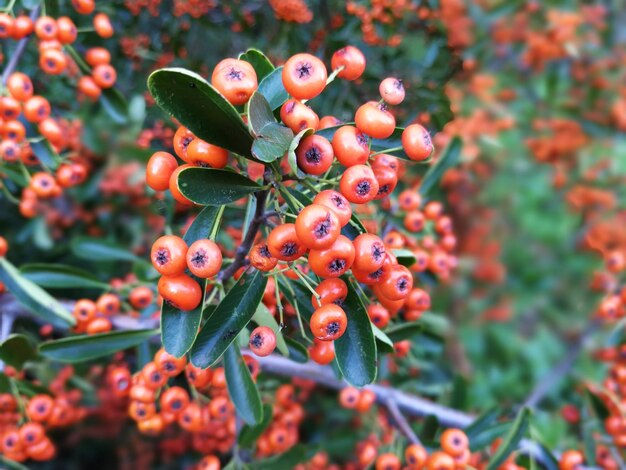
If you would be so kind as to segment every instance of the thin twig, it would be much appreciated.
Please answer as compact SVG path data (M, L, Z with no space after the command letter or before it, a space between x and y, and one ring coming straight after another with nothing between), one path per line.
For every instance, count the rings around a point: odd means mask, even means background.
M402 414L393 398L389 398L386 403L387 410L388 410L396 426L405 436L411 444L416 444L421 445L420 441L408 422Z

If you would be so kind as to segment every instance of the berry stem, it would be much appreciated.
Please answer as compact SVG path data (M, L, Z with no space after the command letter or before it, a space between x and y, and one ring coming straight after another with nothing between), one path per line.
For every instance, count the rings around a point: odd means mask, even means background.
M386 154L388 153L402 151L404 147L400 146L399 147L395 147L375 152L370 154L370 157L372 157L376 156L380 154Z
M326 84L327 85L333 82L339 73L345 69L345 68L344 64L336 69L327 77Z

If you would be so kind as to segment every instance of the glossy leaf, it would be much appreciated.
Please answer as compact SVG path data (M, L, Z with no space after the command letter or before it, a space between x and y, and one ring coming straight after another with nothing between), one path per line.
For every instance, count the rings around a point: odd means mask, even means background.
M337 363L345 379L354 386L363 386L373 382L376 377L377 369L376 345L370 320L365 307L352 285L348 283L348 293L343 306L348 319L346 331L343 336L335 341L335 350Z
M106 283L100 281L89 272L72 266L57 264L34 263L23 265L20 270L23 276L38 285L45 288L90 288L103 290L107 290L111 287Z
M313 134L315 132L313 128L304 129L295 135L288 148L288 162L292 172L299 177L303 177L306 175L298 168L297 161L296 150L299 145L301 140L309 135Z
M56 300L40 287L24 277L9 261L4 258L0 258L0 282L4 283L8 292L14 295L17 301L33 314L45 321L59 327L67 327L75 324L75 321L71 314Z
M152 73L148 80L148 86L151 93L158 105L194 133L198 137L208 142L247 157L251 156L252 137L236 109L210 84L199 75L188 70L180 68L168 68L158 70Z
M246 104L246 113L248 117L248 126L251 132L256 136L262 133L264 127L272 123L278 123L265 97L256 90Z
M247 178L237 173L227 170L193 167L181 171L178 178L178 187L185 197L197 204L202 205L224 205L235 201L249 194L260 190L261 186Z
M307 349L305 346L294 339L289 337L284 338L289 351L289 358L295 362L304 363L308 362L309 358L309 354Z
M476 436L487 429L494 424L502 413L502 409L495 407L488 410L478 417L464 430L466 434L470 439Z
M59 163L61 159L57 152L52 147L48 140L44 139L43 140L33 141L30 146L33 152L40 162L41 162L47 167L53 170L57 168ZM30 136L32 135L29 131L28 134Z
M181 357L190 350L198 334L199 329L202 317L203 302L200 303L197 308L191 311L184 311L177 308L166 302L163 302L161 310L161 341L166 351L176 357ZM201 280L200 285L204 292L206 282Z
M391 341L395 343L401 341L414 338L418 334L424 330L423 325L418 321L414 322L406 322L400 323L396 325L391 326L385 330L386 335L388 336Z
M116 331L93 335L87 335L73 336L45 342L39 346L39 350L42 355L50 359L61 362L70 363L84 362L113 354L120 351L136 346L148 340L158 334L158 330L154 329L145 329L141 330Z
M129 119L129 109L127 101L121 93L115 88L109 88L103 90L99 100L102 106L111 119L118 124L126 124Z
M29 339L25 336L21 334L11 334L5 341L0 344L0 360L9 365L19 370L21 370L23 366L27 361L31 361L37 358L37 351Z
M493 456L488 465L487 470L495 470L506 460L508 456L518 448L519 443L526 433L529 424L530 410L527 408L523 408L519 413L513 423L511 428L496 452Z
M224 355L224 371L229 395L232 401L237 414L249 425L255 425L262 422L264 414L259 392L253 380L248 367L243 358L237 345L232 343L227 349Z
M232 287L204 324L191 350L190 357L193 364L202 368L207 368L218 360L244 327L248 324L255 312L261 300L268 278L258 271L244 275L236 285Z
M261 80L257 89L257 91L265 97L269 104L271 109L275 110L279 108L288 100L289 96L282 82L282 73L283 67L281 66L274 70Z
M96 238L84 237L76 237L71 240L70 246L74 255L82 259L93 261L106 261L110 262L119 261L136 261L141 259L124 247L115 243Z
M9 459L1 455L0 456L0 468L2 468L8 470L29 470L29 468L15 461Z
M272 162L282 157L289 150L293 137L293 133L289 128L277 123L270 123L264 126L256 137L252 146L252 153L255 158L263 162Z
M391 251L396 257L399 264L408 267L412 266L417 261L415 255L412 251L405 249L395 249Z
M208 238L214 231L221 222L222 218L221 217L222 209L218 206L207 206L197 215L183 237L183 239L187 244L189 246L198 240Z
M371 323L376 342L378 352L393 353L394 351L394 346L393 341L389 338L387 334L381 330L375 325Z
M420 184L419 191L422 196L426 196L431 191L433 187L437 186L446 171L459 163L461 155L462 143L459 137L455 137L450 142L440 157L429 169L424 176Z
M238 436L238 442L241 447L246 448L252 447L267 428L272 420L273 414L273 410L272 405L266 403L263 407L263 418L261 422L255 425L250 425L246 424L242 426Z
M280 353L285 356L289 357L289 350L284 337L275 318L264 304L260 302L252 319L258 326L265 326L271 328L276 334L276 346Z
M243 60L251 64L255 70L257 77L257 79L259 82L272 72L275 68L269 59L260 50L253 48L249 48L246 52L239 55L239 59Z

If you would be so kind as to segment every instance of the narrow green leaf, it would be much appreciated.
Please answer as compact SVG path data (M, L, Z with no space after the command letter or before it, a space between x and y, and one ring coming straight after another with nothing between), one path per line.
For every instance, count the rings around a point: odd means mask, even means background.
M176 357L181 357L187 353L191 348L198 334L202 317L203 302L200 302L196 309L189 311L184 311L177 308L166 302L163 302L161 310L161 339L163 346L168 353ZM201 289L205 290L207 281L195 279L200 282Z
M426 195L431 191L434 186L438 184L446 171L459 163L461 155L462 143L461 139L458 137L454 137L450 142L435 164L434 163L426 173L420 184L419 191L422 196Z
M415 322L401 323L390 327L385 330L385 332L389 339L394 343L405 340L414 338L418 334L423 331L423 325L418 321Z
M603 421L611 414L608 409L604 403L597 395L593 393L588 389L585 389L585 393L593 411L597 418Z
M146 329L142 330L116 331L93 335L86 335L74 336L45 342L39 345L39 351L43 356L56 361L67 363L75 363L88 361L113 354L119 351L127 349L138 345L157 335L159 331L156 329Z
M103 90L100 96L99 101L106 112L110 116L112 120L118 124L126 124L129 119L129 109L127 101L121 93L115 88L109 88Z
M42 163L47 167L53 170L57 168L59 163L61 159L58 154L53 148L47 139L32 142L30 146L33 152L38 159ZM28 136L35 137L29 131Z
M304 345L292 338L286 336L285 341L289 350L289 358L294 361L300 363L304 363L308 362L309 358L308 350Z
M194 133L198 137L210 143L227 149L245 157L251 157L252 137L236 109L211 85L199 75L188 70L180 68L168 68L158 70L152 73L148 80L148 87L158 105Z
M224 205L235 201L249 194L259 191L261 186L247 178L237 173L227 170L193 167L181 171L178 178L178 186L183 195L193 202L200 205Z
M252 319L258 326L265 326L270 328L276 333L276 347L282 355L289 357L289 350L284 337L275 318L263 303L260 302Z
M268 278L258 271L251 273L246 273L235 286L231 288L225 297L215 309L202 328L191 350L190 357L192 363L198 367L207 368L217 361L228 347L235 339L240 332L248 323L254 314L261 300Z
M251 448L269 425L272 420L273 414L272 404L263 404L263 419L258 425L250 425L246 424L242 426L238 436L238 442L241 447L246 448Z
M450 396L449 407L456 409L466 409L467 405L467 380L463 377L459 375L455 375L452 385L452 390Z
M282 82L282 73L283 67L281 66L274 70L259 82L259 85L257 91L265 97L269 104L271 109L275 110L279 108L288 100L289 96Z
M105 290L110 288L108 284L100 281L89 272L75 267L59 264L32 263L24 265L19 270L25 278L44 288L89 288Z
M378 352L393 353L394 351L394 345L392 340L388 336L388 335L381 330L375 325L371 323L372 328L375 338Z
M249 370L243 358L237 345L233 343L226 349L224 356L224 370L228 391L237 413L248 425L256 425L262 422L264 413L259 392L253 380Z
M75 324L75 320L69 312L56 300L40 287L24 277L9 261L4 258L0 258L0 281L4 283L9 293L14 295L17 301L33 314L56 326L64 328Z
M527 408L523 408L517 416L512 426L504 440L492 458L486 470L495 470L506 460L508 456L518 448L519 443L526 433L529 424L530 410Z
M74 255L82 259L93 261L106 261L110 262L119 261L136 261L141 259L124 247L115 243L96 238L84 237L76 237L71 240L70 245L71 250Z
M251 64L255 70L257 76L257 80L260 82L273 71L274 71L275 67L267 57L259 50L254 48L250 48L244 53L240 54L239 59L243 60Z
M216 226L220 224L222 219L221 215L222 211L220 206L207 206L198 214L183 236L183 239L187 244L189 246L198 240L208 238L212 232L216 229Z
M405 249L395 249L391 251L396 257L399 264L409 267L416 263L416 257L412 251Z
M376 377L377 369L376 345L370 320L367 311L360 298L350 283L348 283L348 293L343 306L348 319L346 331L343 336L335 341L335 350L337 363L346 380L354 386L363 386L373 382Z
M37 350L26 336L21 334L11 334L5 341L0 344L0 360L9 365L19 370L21 370L23 366L27 361L31 361L37 358Z
M497 421L498 417L502 414L502 410L498 407L495 407L488 410L474 420L464 431L470 440L488 428Z
M19 463L9 459L1 455L0 456L0 462L1 466L0 467L9 470L30 470L25 466Z
M316 131L312 128L304 129L297 134L293 138L288 148L288 162L291 169L293 173L300 177L305 177L304 173L300 170L297 164L297 157L295 152L301 140L307 136L312 134Z

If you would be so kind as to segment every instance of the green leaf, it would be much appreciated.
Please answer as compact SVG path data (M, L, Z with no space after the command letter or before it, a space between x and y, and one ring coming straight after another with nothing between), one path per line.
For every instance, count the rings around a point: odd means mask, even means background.
M304 345L292 338L288 337L284 338L288 348L289 352L289 358L294 361L300 363L304 363L308 362L309 358L308 350Z
M246 273L235 286L231 288L225 297L215 309L202 328L191 350L190 357L193 364L198 367L207 368L217 361L228 347L235 339L240 332L248 323L254 314L262 298L267 281L267 277L257 270L253 273Z
M270 470L294 468L300 463L304 462L307 458L304 446L300 445L296 445L289 450L283 453L266 459L260 460L250 463L250 468L253 470Z
M262 187L249 179L237 173L227 170L193 167L181 171L178 178L178 186L183 195L193 202L200 205L223 205L236 201L249 194L259 191Z
M198 334L202 317L203 301L193 311L184 311L177 308L167 302L163 302L161 310L161 339L163 346L168 353L176 357L181 357L187 353L191 348ZM200 280L196 278L204 292L206 288L206 280Z
M67 363L75 363L88 361L113 354L119 351L127 349L138 345L148 340L158 334L158 329L144 329L142 330L116 331L93 335L86 335L74 336L61 339L44 342L39 346L39 350L42 355L52 360Z
M603 421L611 414L602 399L588 389L585 389L585 394L593 411L597 418Z
M275 318L263 303L260 302L252 319L258 326L265 326L270 328L276 333L276 347L282 355L289 357L289 350L284 337Z
M419 321L415 322L406 322L391 326L385 330L386 334L393 343L413 338L425 329Z
M10 470L29 470L29 468L15 461L9 459L1 455L0 456L0 464L2 464L1 468L5 469Z
M21 370L23 366L27 361L31 361L37 358L37 351L30 341L25 335L19 334L11 334L5 341L0 344L0 360L9 365L19 370Z
M40 287L24 277L9 261L4 258L0 258L0 281L4 283L8 292L14 295L17 301L33 314L36 315L45 321L59 327L65 328L75 324L75 320L71 314L56 300Z
M438 185L442 177L446 171L459 163L461 155L462 143L461 139L458 137L454 137L448 145L443 153L436 162L429 169L426 173L420 184L419 189L420 194L423 196L427 195L435 185Z
M502 410L498 407L493 407L485 412L474 420L469 426L464 429L464 431L470 440L490 427L494 423L497 421L498 417L502 414Z
M104 290L109 289L110 286L106 283L100 281L89 272L75 267L59 264L32 263L24 265L19 270L25 278L44 288L90 288Z
M396 257L399 264L408 267L412 266L416 262L416 258L413 252L409 250L405 249L395 249L391 251Z
M198 214L188 229L183 237L183 239L187 244L189 246L198 240L208 238L217 228L221 222L223 211L220 206L207 206Z
M251 64L255 70L257 76L257 80L260 82L273 71L274 71L275 67L267 57L260 50L253 48L249 48L246 52L239 55L239 59L247 62Z
M466 409L467 405L468 392L467 391L467 380L463 376L459 375L455 375L452 386L450 397L449 406L455 409Z
M476 433L470 441L470 447L471 451L477 451L485 448L491 445L493 441L505 435L510 430L512 423L510 422L498 422L485 429L478 433Z
M59 163L61 159L57 152L53 148L47 139L43 139L35 142L31 142L31 148L33 152L42 164L51 169L54 170L57 168ZM33 136L30 132L28 136Z
M299 168L297 164L297 157L295 152L301 140L307 136L312 134L316 131L312 128L304 129L295 135L288 148L288 162L291 169L293 173L299 177L304 177L305 175Z
M252 137L236 109L211 85L200 76L190 71L180 68L169 68L158 70L152 73L148 80L148 87L157 104L182 124L188 128L198 137L210 143L229 150L246 157L251 157Z
M262 133L264 127L272 123L276 124L277 122L269 105L264 96L257 91L256 90L246 104L246 113L248 117L248 126L251 132L256 136Z
M518 448L519 443L526 433L529 423L530 410L527 408L523 408L518 414L502 444L501 444L489 463L487 470L495 470L506 460L508 456Z
M263 419L258 425L250 425L246 424L242 426L238 436L238 442L241 447L246 448L252 447L267 428L272 420L273 414L273 409L271 404L263 404Z
M103 90L99 100L102 106L111 119L118 124L126 124L129 119L129 109L127 101L121 93L115 88L109 88Z
M373 332L376 340L377 350L378 352L393 353L394 351L394 346L393 341L389 338L387 334L382 331L375 325L371 322Z
M424 441L433 441L436 435L439 428L439 419L434 415L430 414L425 417L419 432L419 437Z
M124 247L115 243L96 238L84 237L74 237L70 243L70 247L73 254L82 259L93 261L104 261L108 262L121 261L136 261L138 260L145 261L135 255Z
M43 394L52 395L50 391L46 388L40 385L30 382L23 380L12 379L20 393L29 397L31 397L39 394Z
M282 73L283 67L281 66L274 70L259 82L259 85L257 91L263 95L269 104L271 109L275 110L281 107L288 99L289 95L285 89L282 80Z
M343 336L335 341L335 350L337 363L346 380L353 386L363 386L373 382L376 377L377 369L376 345L370 320L365 307L351 284L347 281L348 293L343 306L348 319L346 331Z
M252 146L252 153L255 158L263 162L272 162L284 156L289 149L293 138L293 133L289 128L277 123L268 123L256 137Z
M229 346L224 354L224 370L228 391L237 413L248 425L255 425L261 423L264 417L264 413L259 392L253 380L248 367L243 358L237 345L233 343Z

